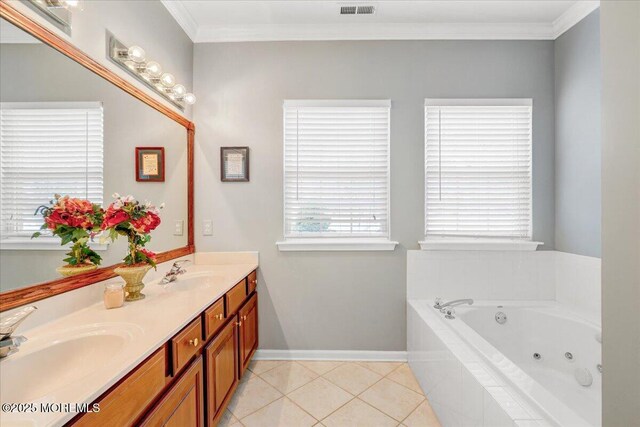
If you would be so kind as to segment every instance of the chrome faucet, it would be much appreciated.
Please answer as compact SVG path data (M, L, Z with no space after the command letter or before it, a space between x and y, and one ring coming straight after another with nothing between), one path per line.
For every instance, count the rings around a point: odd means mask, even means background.
M38 308L34 306L29 306L20 310L0 321L0 358L6 357L18 351L18 347L24 342L28 339L23 336L12 336L13 333L24 320Z
M442 299L440 298L436 298L435 301L434 308L438 309L442 311L444 308L449 307L453 307L464 304L472 305L474 303L474 299L460 299L454 300L444 303L442 303Z
M177 280L178 275L186 273L186 270L181 266L184 264L191 261L187 260L181 260L174 262L170 270L166 273L164 277L160 282L160 284L167 284Z

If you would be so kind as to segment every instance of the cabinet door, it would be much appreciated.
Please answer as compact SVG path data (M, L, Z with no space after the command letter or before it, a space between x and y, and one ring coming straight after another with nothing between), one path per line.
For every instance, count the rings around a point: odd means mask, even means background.
M213 423L227 399L231 397L238 381L238 367L237 334L236 318L234 317L223 329L211 343L206 347L205 355L207 386L207 405L209 422Z
M257 293L251 297L239 311L240 337L239 336L240 348L240 377L248 365L252 356L258 345L258 298Z
M182 375L169 389L140 425L146 426L191 427L204 427L203 386L203 368L202 357L198 357Z

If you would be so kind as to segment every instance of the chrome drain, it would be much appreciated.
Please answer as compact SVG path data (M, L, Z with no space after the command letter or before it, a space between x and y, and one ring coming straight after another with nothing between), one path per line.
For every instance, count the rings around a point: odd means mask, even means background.
M565 358L569 360L572 360L573 358L573 354L570 352L566 352L565 354Z
M536 352L536 353L533 354L533 358L536 360L540 360L542 358L541 354Z

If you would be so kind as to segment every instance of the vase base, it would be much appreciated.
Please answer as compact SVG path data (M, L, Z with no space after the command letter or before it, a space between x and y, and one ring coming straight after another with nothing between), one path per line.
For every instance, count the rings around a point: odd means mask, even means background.
M125 297L125 301L130 301L128 302L135 301L136 301L144 299L146 296L147 295L140 293L136 293L138 294L127 294Z

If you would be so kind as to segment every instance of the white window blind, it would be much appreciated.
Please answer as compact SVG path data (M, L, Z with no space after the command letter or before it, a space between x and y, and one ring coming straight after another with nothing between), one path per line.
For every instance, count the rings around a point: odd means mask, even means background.
M88 199L94 203L103 204L103 111L100 103L51 102L47 103L0 103L0 203L2 237L29 236L39 229L43 221L41 216L33 215L39 205L47 205L55 194Z
M425 103L425 217L425 237L472 237L517 239L530 240L532 235L531 219L532 205L532 104L530 99L462 100L451 99L444 100L427 99Z
M284 237L389 237L389 154L390 101L326 101L284 101Z

